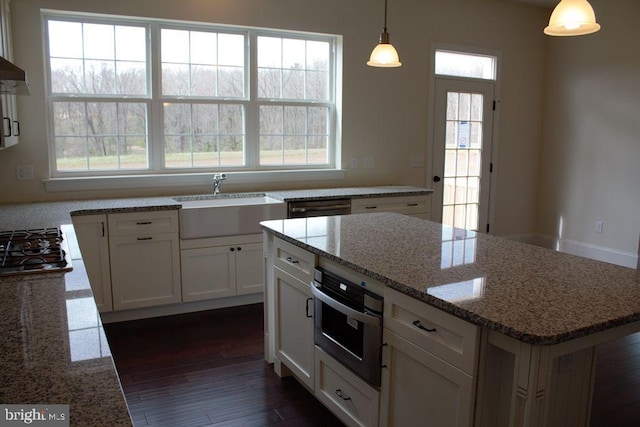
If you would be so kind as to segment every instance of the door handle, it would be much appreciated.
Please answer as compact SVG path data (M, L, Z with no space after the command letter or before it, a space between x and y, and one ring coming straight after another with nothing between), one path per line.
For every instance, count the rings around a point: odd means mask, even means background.
M306 302L305 313L306 311L306 316L307 318L311 318L314 317L310 314L309 309L309 302L314 300L311 298L307 298Z
M442 181L441 180L441 178L440 177L436 175L436 176L433 177L433 181L436 182Z

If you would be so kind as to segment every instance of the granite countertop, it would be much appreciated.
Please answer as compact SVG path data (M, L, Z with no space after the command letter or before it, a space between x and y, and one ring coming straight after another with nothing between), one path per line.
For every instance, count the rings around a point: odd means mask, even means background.
M69 405L69 420L71 426L107 425L112 426L131 426L132 424L114 364L82 262L78 255L72 260L73 270L66 273L52 272L5 276L0 277L0 367L0 402L4 404L37 405Z
M280 200L288 202L330 199L343 197L352 199L374 197L422 195L426 195L431 194L434 190L409 186L378 186L376 187L361 187L339 188L304 190L295 190L268 192L264 195Z
M70 215L85 215L141 211L178 209L182 206L180 200L190 200L215 197L211 195L179 195L170 197L146 197L91 200L12 204L0 205L0 230L10 230L49 227L57 227L71 222ZM434 190L408 186L380 186L372 187L331 188L324 189L242 193L222 193L215 196L220 198L265 195L285 202L309 200L320 200L340 197L357 198L393 196L420 195L431 194Z
M378 213L343 216L264 221L262 228L298 246L330 259L384 283L388 286L446 311L470 322L487 327L524 342L540 345L556 344L617 326L640 320L640 272L635 270L484 234L443 226L437 223L392 213Z

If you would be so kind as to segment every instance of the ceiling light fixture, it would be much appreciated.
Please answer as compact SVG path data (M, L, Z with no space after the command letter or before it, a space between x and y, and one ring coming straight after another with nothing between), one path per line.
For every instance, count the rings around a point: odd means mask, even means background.
M594 10L587 0L561 0L552 13L548 26L544 29L544 33L551 36L571 36L584 35L596 32L602 27L596 22Z
M385 0L384 13L384 26L380 38L379 43L373 50L367 65L375 67L400 67L401 65L397 51L389 41L389 34L387 31L387 0Z

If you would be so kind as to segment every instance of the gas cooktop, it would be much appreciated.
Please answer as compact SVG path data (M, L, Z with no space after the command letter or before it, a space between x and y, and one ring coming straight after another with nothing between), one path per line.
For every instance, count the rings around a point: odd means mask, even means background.
M57 228L35 229L7 231L0 232L0 275L32 273L61 270L67 267L66 254L62 247L63 236L61 230Z

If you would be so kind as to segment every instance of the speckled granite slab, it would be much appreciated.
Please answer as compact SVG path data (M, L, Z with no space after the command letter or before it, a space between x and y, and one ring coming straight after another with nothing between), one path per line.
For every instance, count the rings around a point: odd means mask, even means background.
M354 199L358 198L379 197L405 196L418 195L426 195L431 194L434 190L409 186L379 186L377 187L361 187L297 190L267 192L266 195L270 197L288 202L318 200L329 199L343 197Z
M178 209L181 207L180 203L171 198L133 198L75 201L32 203L5 205L0 205L0 230L8 230L53 227L71 223L70 215L86 215L107 213Z
M621 325L640 320L640 271L579 257L535 246L482 234L443 226L439 224L393 213L372 214L266 221L261 223L263 228L292 243L381 281L387 285L473 323L485 326L527 343L543 345L555 344Z
M69 404L71 426L132 426L130 417L90 289L80 289L72 274L45 273L0 278L0 398L0 402L8 404ZM86 276L80 280L86 282Z

